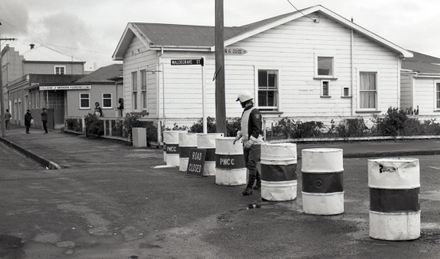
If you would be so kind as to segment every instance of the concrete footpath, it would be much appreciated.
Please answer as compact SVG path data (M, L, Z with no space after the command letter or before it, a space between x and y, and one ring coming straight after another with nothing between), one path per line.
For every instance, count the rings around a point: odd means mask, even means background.
M31 130L31 134L25 134L24 129L14 129L7 131L6 142L14 144L18 147L19 151L24 150L30 156L45 166L45 163L38 160L47 160L47 163L55 164L51 169L56 168L56 164L64 168L75 167L82 167L86 164L117 163L129 162L120 155L134 148L124 143L111 140L90 138L57 132L50 132L50 134L45 134L40 130ZM432 140L406 140L384 141L342 142L327 142L308 144L298 143L298 155L300 158L302 149L311 148L339 148L344 149L344 158L361 158L376 157L399 156L432 155L440 154L440 139L434 139ZM160 158L160 151L156 156ZM150 149L153 151L158 149ZM130 163L134 161L129 160Z

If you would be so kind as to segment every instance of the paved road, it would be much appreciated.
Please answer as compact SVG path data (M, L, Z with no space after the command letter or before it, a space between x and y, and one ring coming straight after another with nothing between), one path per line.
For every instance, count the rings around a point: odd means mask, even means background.
M161 150L138 150L111 142L77 138L76 143L62 140L63 135L52 135L53 142L45 146L60 154L66 154L78 160L68 161L70 167L50 172L25 162L24 167L3 170L0 180L0 233L22 238L26 242L21 249L8 249L0 240L0 258L127 258L133 255L143 258L374 258L437 258L440 253L440 177L440 161L437 156L420 156L422 187L420 197L422 212L422 238L412 242L385 242L373 240L368 237L368 215L369 203L367 181L367 159L345 159L345 215L326 217L309 216L302 213L300 191L297 201L281 203L261 203L262 208L248 210L246 205L259 201L259 196L243 197L239 194L243 187L224 187L215 185L213 178L193 177L178 173L176 169L152 169L153 165L161 164ZM0 159L0 168L6 168L10 162L24 160L19 154L8 152L10 159ZM34 132L29 138L39 138ZM81 153L79 146L86 152Z
M15 150L8 147L4 144L0 142L0 165L1 163L0 171L0 175L3 173L7 172L9 170L15 170L19 169L26 170L38 168L37 164L34 161L27 158L23 156Z

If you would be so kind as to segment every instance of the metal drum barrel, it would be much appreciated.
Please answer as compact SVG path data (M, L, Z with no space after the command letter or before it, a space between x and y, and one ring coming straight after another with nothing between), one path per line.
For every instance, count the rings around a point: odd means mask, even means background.
M296 144L266 144L261 144L261 197L266 200L273 201L287 201L296 199L297 195L297 177L296 173L297 163L297 148Z
M321 215L333 215L342 214L344 210L343 167L343 149L320 148L315 149L306 149L302 150L302 189L303 209L306 214Z
M419 203L420 179L420 168L418 159L408 158L384 158L368 160L368 183L370 191L369 230L369 236L375 239L395 241L412 240L420 238L420 230L421 212Z
M215 154L216 143L215 139L218 137L223 137L223 133L201 133L197 134L197 148L200 149L205 149L206 151L205 161L204 165L203 176L214 176L216 171L216 167Z
M179 133L184 132L186 131L164 131L163 133L164 139L165 144L166 142L166 164L169 166L179 166L180 161L179 158Z
M181 132L180 134L179 132L179 157L180 161L179 166L179 171L182 172L186 172L187 170L189 160L190 150L196 148L197 146L197 135L194 133Z
M231 186L238 185L242 185L246 184L247 171L246 170L243 153L243 147L242 142L238 141L234 144L235 137L220 137L216 139L216 149L215 153L216 159L216 167L215 180L216 184L221 185L226 185Z

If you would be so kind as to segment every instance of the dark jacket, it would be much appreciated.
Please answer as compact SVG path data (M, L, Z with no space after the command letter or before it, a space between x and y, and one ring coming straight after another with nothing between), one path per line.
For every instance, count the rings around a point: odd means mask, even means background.
M254 138L258 138L260 134L261 135L263 134L262 127L262 119L260 111L258 109L254 109L250 114L248 125L248 131L249 139L252 135ZM247 107L243 110L245 111L252 108L254 106L249 106L251 107Z
M26 126L30 126L31 124L32 117L31 113L26 112L28 113L25 114L24 121L25 119L25 124Z
M48 116L47 112L42 112L41 115L41 120L43 121L47 121L48 120Z

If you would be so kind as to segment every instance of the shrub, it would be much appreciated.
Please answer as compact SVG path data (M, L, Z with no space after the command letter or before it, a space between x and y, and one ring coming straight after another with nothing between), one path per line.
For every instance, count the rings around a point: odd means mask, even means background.
M293 132L293 138L314 138L319 137L323 135L322 130L324 126L323 122L316 121L312 121L304 122L298 121L295 125L295 129Z
M383 119L378 119L377 124L378 129L379 133L380 133L385 136L397 136L403 133L405 122L408 118L406 112L397 108L394 108L390 107L387 111L387 113Z
M366 126L363 118L357 118L353 119L346 119L339 124L336 128L336 132L339 137L347 138L348 137L358 137L365 136L365 135L367 128Z
M78 132L82 132L82 123L81 119L76 119L70 118L72 119L66 119L66 128L69 130Z
M131 140L132 132L132 128L137 127L142 127L144 123L139 120L142 116L142 114L133 112L134 113L127 113L123 123L124 126L125 136L129 136Z
M236 136L237 132L240 128L241 119L239 118L232 118L227 120L226 127L227 131L226 136ZM200 119L189 128L189 132L196 133L202 133L203 131L203 119ZM216 131L216 123L215 119L211 117L207 117L207 129L208 133L215 133Z
M86 136L93 135L98 137L103 135L104 133L104 124L102 120L98 120L100 119L94 114L89 114L85 117L86 131Z

